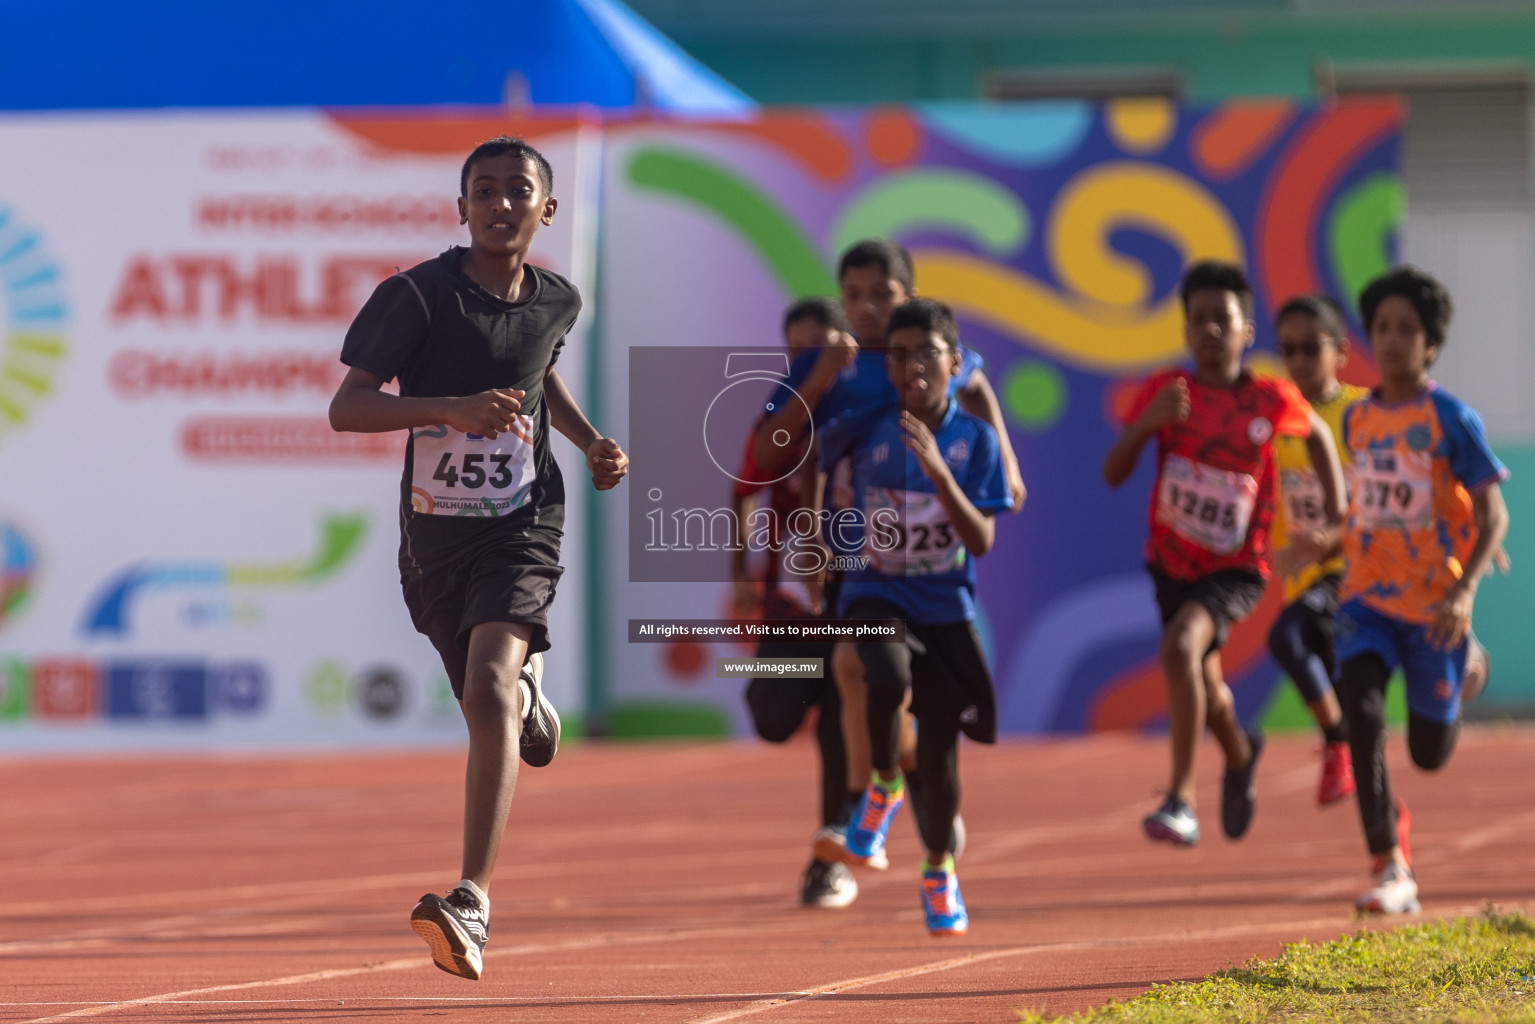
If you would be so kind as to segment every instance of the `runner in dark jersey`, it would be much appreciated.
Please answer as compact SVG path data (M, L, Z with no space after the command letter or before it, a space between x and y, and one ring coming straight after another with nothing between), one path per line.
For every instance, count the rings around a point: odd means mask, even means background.
M549 162L524 141L501 137L476 147L463 166L459 210L471 241L381 283L348 330L340 358L350 367L330 406L331 424L338 430L369 432L409 429L401 496L400 567L405 600L416 628L430 639L440 656L469 728L462 880L446 897L424 895L411 914L412 928L428 942L437 967L461 977L479 979L488 928L490 883L513 795L519 759L539 767L552 760L559 740L559 717L541 691L542 652L548 648L547 613L562 571L558 558L564 518L564 486L548 440L552 426L583 450L596 489L614 488L627 471L627 457L615 440L601 436L576 406L554 366L582 304L576 288L558 275L525 262L535 231L552 220L557 207ZM399 395L380 390L391 379L399 379Z

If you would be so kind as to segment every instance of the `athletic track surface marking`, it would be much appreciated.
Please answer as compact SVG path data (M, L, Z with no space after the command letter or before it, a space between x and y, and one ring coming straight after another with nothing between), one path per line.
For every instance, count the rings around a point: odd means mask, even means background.
M1259 773L1259 811L1250 836L1233 844L1218 834L1218 750L1200 751L1204 840L1187 852L1148 843L1138 829L1167 771L1163 739L1118 734L963 749L961 770L970 843L959 873L973 922L968 936L936 941L923 931L916 874L920 855L907 811L892 831L890 872L859 872L862 895L850 909L810 910L796 904L813 824L814 751L803 736L782 747L751 743L569 746L548 770L523 770L495 886L485 981L469 984L436 971L405 920L416 897L455 882L461 810L462 753L7 760L0 763L0 1022L388 1022L409 1020L691 1024L832 1022L1011 1022L1022 1007L1059 1014L1134 995L1158 981L1196 977L1303 937L1321 941L1361 927L1348 910L1368 877L1354 805L1314 807L1318 754L1311 736L1273 739ZM1426 917L1535 906L1535 728L1468 728L1449 767L1433 776L1408 767L1399 730L1389 740L1394 782L1415 813L1414 848Z

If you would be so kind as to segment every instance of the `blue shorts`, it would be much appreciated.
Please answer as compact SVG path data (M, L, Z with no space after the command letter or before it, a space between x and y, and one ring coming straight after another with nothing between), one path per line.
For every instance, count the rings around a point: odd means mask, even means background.
M1336 621L1337 656L1340 665L1360 655L1374 654L1381 658L1389 673L1400 666L1404 673L1408 708L1415 716L1446 724L1456 722L1470 635L1451 651L1436 647L1429 641L1429 627L1396 619L1373 609L1358 599L1350 599L1341 606Z

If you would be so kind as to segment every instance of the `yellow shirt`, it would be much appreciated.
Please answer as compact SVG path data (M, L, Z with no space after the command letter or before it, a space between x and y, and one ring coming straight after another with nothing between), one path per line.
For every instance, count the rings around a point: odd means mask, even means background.
M1275 439L1276 460L1279 473L1280 496L1272 533L1276 550L1284 550L1292 533L1303 533L1322 528L1325 524L1325 496L1318 476L1310 461L1304 438L1284 436ZM1312 403L1314 410L1327 424L1333 435L1335 446L1345 468L1350 465L1343 446L1342 420L1345 409L1369 394L1368 389L1341 383L1338 389L1329 399ZM1296 600L1325 575L1343 573L1342 555L1323 564L1311 564L1299 572L1284 579L1284 600L1287 605Z

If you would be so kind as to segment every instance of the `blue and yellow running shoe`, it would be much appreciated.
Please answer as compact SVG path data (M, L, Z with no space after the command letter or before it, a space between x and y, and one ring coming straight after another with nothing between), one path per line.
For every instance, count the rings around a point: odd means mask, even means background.
M927 930L931 935L939 936L964 934L968 928L968 916L961 894L957 877L953 869L953 861L951 857L945 859L944 864L934 867L925 861L922 877L922 900Z
M899 777L888 782L877 778L869 787L860 801L847 835L846 846L851 863L865 864L883 854L890 825L903 802L905 786Z

